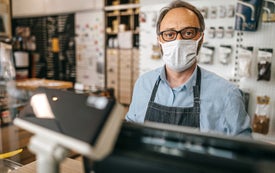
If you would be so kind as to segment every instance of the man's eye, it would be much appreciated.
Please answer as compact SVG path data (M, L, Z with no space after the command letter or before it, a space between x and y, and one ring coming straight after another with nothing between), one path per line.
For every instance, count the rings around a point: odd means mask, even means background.
M165 33L165 37L169 38L173 38L175 35L175 33L173 32L165 32L164 35Z
M192 37L196 35L196 32L195 31L190 29L191 30L187 30L183 32L183 36L188 37Z
M188 31L187 33L186 31L186 35L193 35L193 32Z

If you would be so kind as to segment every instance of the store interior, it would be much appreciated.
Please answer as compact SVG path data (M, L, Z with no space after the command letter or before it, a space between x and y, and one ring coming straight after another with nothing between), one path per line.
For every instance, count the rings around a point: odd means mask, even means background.
M69 139L65 138L57 142L70 151L59 161L46 164L53 164L56 169L47 169L51 166L37 167L39 158L30 148L30 139L35 136L48 136L47 132L20 121L18 126L14 124L13 120L25 110L30 103L30 98L40 88L44 88L71 92L75 94L88 96L93 95L115 99L118 105L111 103L108 111L112 111L122 116L127 112L132 98L133 88L138 77L149 71L164 65L156 33L156 22L161 8L168 4L170 0L31 0L1 0L0 5L0 46L1 70L3 57L7 58L12 67L9 72L13 77L14 84L8 87L17 98L12 111L7 106L5 97L1 92L0 143L0 172L14 171L18 170L36 172L39 168L41 172L58 172L58 164L62 162L62 171L88 173L95 163L98 172L109 172L116 169L120 172L126 172L133 168L138 167L137 171L166 172L168 167L176 167L172 172L182 172L181 169L190 168L189 171L199 172L203 170L192 170L198 164L202 164L201 168L219 172L221 168L213 169L200 162L196 163L196 156L189 153L193 146L199 153L197 142L206 140L205 146L225 149L227 153L229 148L235 151L227 156L236 154L237 159L227 164L226 160L221 162L221 166L228 167L230 173L233 164L251 166L249 157L264 158L275 166L275 153L275 85L275 0L185 0L198 8L204 16L206 27L204 34L204 41L198 56L198 65L210 71L215 73L236 85L243 93L246 109L251 119L253 130L251 143L246 140L230 138L208 134L203 135L175 128L165 127L159 129L152 125L144 127L127 125L122 128L126 131L120 134L116 144L115 153L112 157L100 162L99 156L105 157L102 151L110 152L116 140L106 135L109 141L101 141L94 143L84 151L73 145L83 146L81 142L77 141L71 145ZM179 153L164 145L180 145L176 141L178 137L191 142L187 153ZM176 156L187 155L191 158L185 162L190 165L179 166ZM65 107L66 111L75 111L74 106L79 105L84 98L79 98L81 101L74 100ZM273 171L269 164L263 165L259 164L255 173ZM136 158L125 169L120 167L128 156ZM119 122L110 129L109 134L117 135L121 125ZM148 164L163 164L163 166L150 167L146 164L137 164L148 157ZM247 171L245 166L236 166L235 172ZM213 164L216 160L205 153L204 159L210 158L209 165ZM158 157L156 151L166 155L162 157L157 161L149 158ZM169 163L165 157L175 159L175 164ZM139 138L131 139L131 135L144 136ZM85 131L74 130L84 135ZM100 143L104 143L105 149L101 148ZM247 162L237 160L243 157ZM156 138L148 138L154 133ZM56 135L50 132L49 138ZM128 152L137 149L137 153ZM166 138L168 143L163 142ZM181 136L182 132L186 137ZM193 137L188 136L192 133Z

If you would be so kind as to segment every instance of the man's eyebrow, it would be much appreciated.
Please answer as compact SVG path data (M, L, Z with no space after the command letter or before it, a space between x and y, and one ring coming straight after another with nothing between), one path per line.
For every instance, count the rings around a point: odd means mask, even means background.
M166 28L163 30L159 32L161 32L171 30L177 30L173 27L171 28Z
M182 29L177 30L173 27L171 28L167 28L164 30L160 31L160 32L172 30L179 31L186 28L201 28L198 26L186 26L184 27L180 28Z

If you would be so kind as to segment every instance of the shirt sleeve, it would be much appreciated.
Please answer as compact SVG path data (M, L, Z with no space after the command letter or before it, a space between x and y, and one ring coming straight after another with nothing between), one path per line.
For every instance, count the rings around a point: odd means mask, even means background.
M141 123L145 122L144 121L145 115L147 109L148 99L148 92L145 88L146 85L144 84L146 83L142 82L146 80L142 78L139 78L136 82L134 87L133 92L131 103L125 117L126 121Z
M140 89L139 88L139 81L138 79L134 86L132 97L132 98L129 108L128 112L126 113L125 120L127 121L134 122L136 121L135 118L136 113L134 112L136 112L135 109L137 102L137 94Z
M230 91L225 107L224 114L225 118L224 125L225 130L224 128L225 133L232 135L243 135L247 136L251 135L252 130L250 117L245 109L244 99L240 90L237 87Z

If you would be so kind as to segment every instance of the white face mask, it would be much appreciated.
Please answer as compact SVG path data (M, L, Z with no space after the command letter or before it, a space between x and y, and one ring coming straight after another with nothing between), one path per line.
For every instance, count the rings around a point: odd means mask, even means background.
M197 40L176 40L169 42L164 43L160 43L162 47L163 55L162 57L164 62L168 67L177 72L181 72L184 71L190 67L195 63L197 55L198 44L202 37L201 37Z

